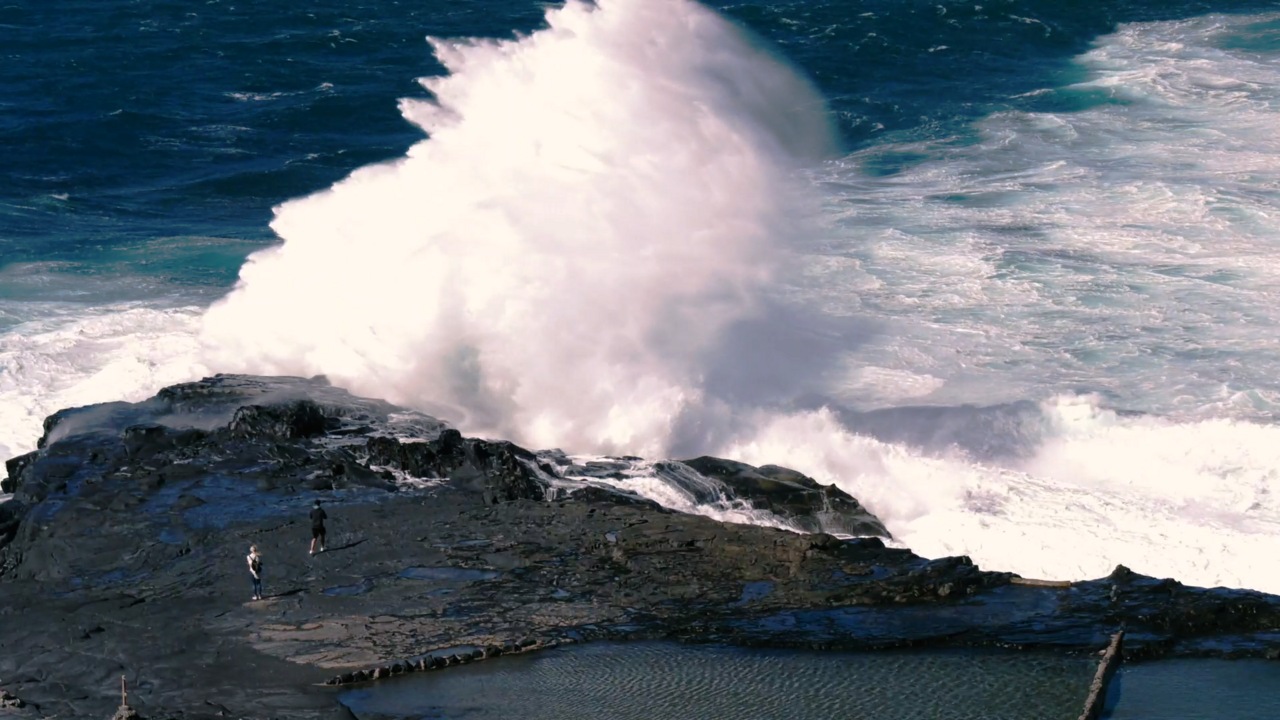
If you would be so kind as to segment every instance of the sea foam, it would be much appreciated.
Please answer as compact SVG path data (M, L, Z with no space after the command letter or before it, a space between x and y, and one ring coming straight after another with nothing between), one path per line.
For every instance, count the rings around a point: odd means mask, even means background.
M45 417L61 409L119 400L134 402L148 398L164 386L210 374L201 361L197 333L203 309L198 307L161 308L136 303L113 303L89 310L78 304L43 303L39 313L0 334L0 460L33 450Z
M1061 397L1042 403L1035 451L1025 458L977 461L965 452L929 452L848 432L830 410L771 417L754 437L723 449L724 454L753 464L784 464L845 489L882 517L898 542L926 556L968 555L982 566L1044 579L1075 580L1102 577L1119 563L1156 577L1172 577L1191 585L1244 587L1280 593L1280 574L1275 569L1273 549L1280 522L1280 427L1225 419L1176 423L1157 417L1123 417L1098 405L1097 397Z

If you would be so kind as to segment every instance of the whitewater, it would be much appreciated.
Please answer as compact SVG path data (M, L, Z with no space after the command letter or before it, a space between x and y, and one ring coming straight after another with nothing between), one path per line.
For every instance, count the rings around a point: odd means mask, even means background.
M545 29L513 39L429 39L449 74L420 80L432 99L403 99L399 112L427 135L400 160L363 167L329 189L280 205L271 226L282 242L250 256L226 296L116 296L107 288L92 311L61 298L56 263L0 278L0 287L38 286L42 293L9 293L0 312L0 456L32 450L43 417L62 407L149 396L162 386L216 372L324 374L337 385L436 414L466 431L584 455L690 456L703 453L794 468L850 492L886 522L896 541L925 556L968 555L984 567L1063 581L1099 577L1117 565L1190 583L1280 591L1274 548L1280 525L1280 357L1274 340L1280 315L1280 116L1280 45L1271 41L1280 16L1217 16L1123 25L1075 59L1084 80L1033 92L1082 100L1077 111L994 113L971 128L977 141L888 142L841 154L821 95L784 57L714 12L685 0L605 0L550 9ZM642 472L624 485L676 507L682 498ZM906 157L894 173L876 169Z

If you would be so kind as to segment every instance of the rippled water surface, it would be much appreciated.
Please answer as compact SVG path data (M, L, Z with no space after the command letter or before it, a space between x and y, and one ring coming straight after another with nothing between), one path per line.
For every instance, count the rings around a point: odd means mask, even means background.
M1174 660L1141 665L1122 667L1111 687L1105 716L1111 720L1214 720L1232 718L1280 718L1280 663L1258 660Z
M855 653L744 649L716 646L688 646L649 643L595 644L523 657L511 657L434 673L408 676L371 688L346 692L340 697L362 720L378 716L448 718L519 718L527 720L832 720L836 718L949 719L1076 719L1096 665L1091 657L1034 653L952 651Z

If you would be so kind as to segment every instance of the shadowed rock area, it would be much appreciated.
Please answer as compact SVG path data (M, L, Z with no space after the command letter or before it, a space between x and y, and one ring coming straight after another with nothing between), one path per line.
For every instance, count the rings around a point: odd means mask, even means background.
M6 463L15 498L0 506L0 715L104 719L118 708L121 675L129 679L129 706L144 718L350 718L328 684L347 684L590 639L652 638L820 648L943 646L1057 647L1072 652L1096 652L1121 623L1127 625L1126 658L1211 655L1280 657L1280 598L1255 592L1188 587L1119 569L1108 578L1061 587L1022 586L1012 574L980 570L965 556L927 560L884 543L885 527L854 498L786 468L752 466L715 458L647 463L638 458L577 459L554 450L533 452L506 442L468 438L434 418L334 389L321 379L218 376L165 389L148 401L63 410L47 419L38 450ZM674 512L627 490L626 480L647 472L697 503L748 508L804 533ZM327 552L309 556L309 506L322 499L329 515ZM253 602L245 557L251 543L262 551L266 600Z

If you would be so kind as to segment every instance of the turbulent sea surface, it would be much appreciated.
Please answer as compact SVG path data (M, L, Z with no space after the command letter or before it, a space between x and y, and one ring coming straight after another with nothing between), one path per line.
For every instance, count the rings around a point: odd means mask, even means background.
M883 519L899 541L928 556L968 554L985 567L1056 579L1099 577L1118 564L1192 583L1280 591L1280 340L1280 6L1273 2L792 0L705 6L681 0L600 0L596 5L464 0L282 3L23 0L0 9L0 459L31 450L44 416L65 406L149 396L162 386L221 371L326 375L336 384L436 414L466 431L574 453L688 457L699 452L790 466L847 489Z

